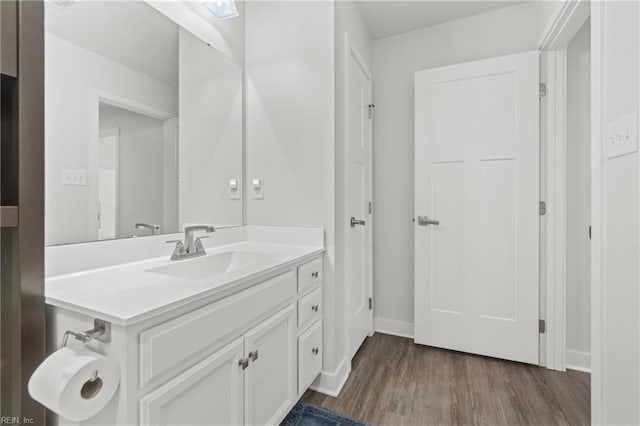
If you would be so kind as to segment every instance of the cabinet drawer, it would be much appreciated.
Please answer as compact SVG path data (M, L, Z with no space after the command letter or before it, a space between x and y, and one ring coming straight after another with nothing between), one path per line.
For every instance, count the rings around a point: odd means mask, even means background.
M318 288L302 298L298 302L298 327L303 327L303 325L310 323L321 317L323 309L322 302L322 289Z
M225 338L233 337L231 333L241 333L243 327L293 298L296 294L296 283L295 270L286 273L204 307L144 331L140 333L140 352L139 356L140 368L140 386L143 387L154 378L172 371L174 375L194 364L208 354L204 350L223 342Z
M298 338L298 393L300 394L306 390L321 371L323 354L322 349L322 322L318 321L313 325Z
M320 284L322 281L322 257L312 261L298 267L298 292L301 294L313 287Z

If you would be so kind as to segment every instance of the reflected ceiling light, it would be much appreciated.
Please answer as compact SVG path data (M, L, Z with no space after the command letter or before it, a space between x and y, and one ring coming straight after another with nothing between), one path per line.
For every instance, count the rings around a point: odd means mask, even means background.
M61 10L63 10L75 4L79 0L47 0L47 3Z
M226 20L235 17L239 16L234 0L213 0L211 1L204 1L204 6L211 12L220 20Z

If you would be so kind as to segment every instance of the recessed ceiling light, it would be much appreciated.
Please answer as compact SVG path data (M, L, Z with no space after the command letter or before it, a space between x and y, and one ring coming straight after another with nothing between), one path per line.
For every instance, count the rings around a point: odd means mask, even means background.
M239 15L235 5L235 0L213 0L211 1L204 1L204 6L211 12L220 20L226 20L235 17Z

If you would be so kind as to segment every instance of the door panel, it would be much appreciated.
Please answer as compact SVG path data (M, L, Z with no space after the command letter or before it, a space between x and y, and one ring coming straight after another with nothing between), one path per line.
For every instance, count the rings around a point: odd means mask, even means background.
M292 405L297 394L296 386L297 370L295 336L296 327L295 306L291 305L273 316L249 332L245 336L245 348L247 355L251 359L249 367L245 371L245 378L246 406L245 421L247 425L271 425L276 424L284 418L287 409ZM250 354L257 351L257 356L254 360Z
M197 365L148 395L140 399L140 424L145 425L189 426L196 425L238 425L243 423L243 373L239 363L243 356L244 339L240 338L212 355Z
M371 232L372 226L368 205L371 195L371 127L369 109L371 102L371 81L368 74L353 51L349 49L347 92L348 96L347 123L348 128L347 165L348 214L355 219L364 221L364 224L349 226L347 233L347 275L349 326L349 355L353 357L371 330L371 312L368 305L371 283Z
M539 108L538 89L539 79L538 52L530 52L417 72L415 91L415 214L439 221L439 225L415 225L415 339L418 343L530 363L538 363L539 163Z

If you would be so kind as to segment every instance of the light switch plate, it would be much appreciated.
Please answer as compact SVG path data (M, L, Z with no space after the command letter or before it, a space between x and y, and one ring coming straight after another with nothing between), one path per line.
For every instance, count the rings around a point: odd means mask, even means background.
M241 187L240 180L238 179L230 179L229 182L229 199L234 200L239 200L240 198Z
M62 174L61 185L81 186L87 186L87 171L80 169L62 169Z
M637 112L627 115L607 125L607 129L606 148L607 158L611 159L637 152L638 148L637 137Z
M262 178L253 178L251 181L251 189L252 199L258 200L259 199L264 199L264 183Z

